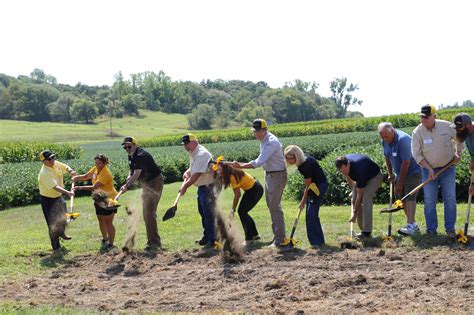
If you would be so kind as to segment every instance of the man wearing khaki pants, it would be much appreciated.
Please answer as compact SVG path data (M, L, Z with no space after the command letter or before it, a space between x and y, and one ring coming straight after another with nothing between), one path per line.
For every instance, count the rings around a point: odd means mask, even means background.
M252 130L256 139L260 141L260 154L256 159L246 163L233 162L232 166L245 169L254 168L262 166L265 171L265 194L267 206L269 209L272 221L272 227L274 238L271 247L285 245L286 239L286 235L284 218L284 214L281 205L282 194L287 182L287 176L286 165L281 144L277 137L268 131L266 121L262 119L257 119L253 121L253 126Z
M352 211L352 215L349 221L354 222L357 220L358 225L362 232L356 236L358 239L363 240L371 237L372 229L373 198L377 190L381 185L383 179L383 175L380 170L379 166L368 157L360 154L348 154L348 155L338 157L335 162L336 167L346 178L352 190L352 197L351 201Z
M152 253L161 247L161 240L159 236L156 217L157 207L162 194L164 183L160 168L156 163L150 154L138 146L135 138L131 137L126 137L122 144L123 148L127 152L130 171L126 182L121 188L122 193L126 191L137 179L142 187L142 197L143 215L145 223L148 241L145 250Z

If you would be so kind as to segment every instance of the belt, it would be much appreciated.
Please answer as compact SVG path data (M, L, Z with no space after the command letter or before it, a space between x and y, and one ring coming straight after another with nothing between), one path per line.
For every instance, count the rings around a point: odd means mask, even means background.
M266 175L267 174L277 173L286 172L286 170L279 170L277 171L266 171Z

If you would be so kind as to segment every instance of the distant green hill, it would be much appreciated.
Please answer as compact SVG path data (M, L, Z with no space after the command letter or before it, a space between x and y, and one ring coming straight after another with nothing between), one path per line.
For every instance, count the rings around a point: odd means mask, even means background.
M110 140L109 120L106 118L98 118L94 124L75 124L61 123L39 122L31 122L11 120L0 120L0 141L39 141L62 142L85 142L106 140ZM144 110L140 110L141 114L140 118L135 117L115 118L112 121L112 129L115 139L130 135L143 139L165 134L183 133L187 131L189 127L186 116L182 114L168 114L161 112L155 112Z

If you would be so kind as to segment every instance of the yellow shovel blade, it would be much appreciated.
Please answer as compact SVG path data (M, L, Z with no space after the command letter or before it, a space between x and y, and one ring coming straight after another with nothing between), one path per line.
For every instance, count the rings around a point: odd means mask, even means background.
M77 212L73 213L66 213L66 217L68 218L75 219L81 214Z

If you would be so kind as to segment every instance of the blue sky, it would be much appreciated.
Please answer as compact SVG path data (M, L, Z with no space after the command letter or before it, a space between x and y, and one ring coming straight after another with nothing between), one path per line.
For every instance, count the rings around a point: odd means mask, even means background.
M365 102L359 107L349 109L362 111L366 116L412 112L417 112L422 104L448 104L474 98L473 28L472 15L474 7L469 1L370 1L296 1L219 0L127 1L84 1L16 0L2 3L0 26L2 30L2 48L0 52L0 72L15 76L29 73L36 67L57 78L59 82L73 85L80 82L90 85L111 85L117 72L122 71L126 77L131 73L163 70L174 80L189 80L197 82L207 79L266 81L270 86L275 88L295 79L319 82L319 94L330 96L329 83L333 78L345 76L350 82L359 84L360 89L355 95Z

